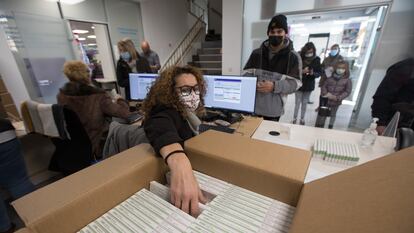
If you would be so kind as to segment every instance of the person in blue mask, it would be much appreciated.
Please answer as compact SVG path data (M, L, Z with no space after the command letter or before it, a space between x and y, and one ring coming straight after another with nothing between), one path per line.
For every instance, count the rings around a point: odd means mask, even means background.
M116 73L118 85L125 88L125 96L127 100L130 100L130 90L129 77L129 73L153 73L148 62L145 58L142 58L136 50L134 44L131 39L125 38L118 42L118 48L120 56L117 65Z
M329 54L323 61L321 67L322 71L321 73L321 77L319 81L319 86L321 89L327 79L326 78L331 76L337 63L338 63L345 60L344 59L340 54L340 48L338 44L335 44L331 46ZM320 103L321 101L322 95L321 97L320 95ZM319 108L319 107L315 110L316 112Z

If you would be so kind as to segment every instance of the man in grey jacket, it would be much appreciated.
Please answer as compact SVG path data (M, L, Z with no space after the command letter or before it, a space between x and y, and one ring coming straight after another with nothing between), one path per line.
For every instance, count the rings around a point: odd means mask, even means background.
M288 29L287 20L284 15L276 15L271 20L268 26L267 34L269 39L263 42L260 48L254 50L244 68L245 74L250 75L258 76L255 112L258 116L263 116L265 120L269 120L278 121L283 114L287 95L295 92L302 84L301 80L302 66L301 58L298 53L294 51L292 41L287 37Z

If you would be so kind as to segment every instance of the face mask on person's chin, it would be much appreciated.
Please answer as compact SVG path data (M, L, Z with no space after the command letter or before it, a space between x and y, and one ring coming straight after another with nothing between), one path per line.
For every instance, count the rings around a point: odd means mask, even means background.
M192 112L194 112L198 109L200 102L200 96L196 94L193 92L191 92L191 94L187 96L179 95L180 100L182 104L186 107L186 109Z

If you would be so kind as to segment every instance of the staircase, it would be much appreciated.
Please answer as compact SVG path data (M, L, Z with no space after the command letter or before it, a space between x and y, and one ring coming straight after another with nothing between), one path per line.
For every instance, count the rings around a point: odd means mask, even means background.
M202 48L197 50L197 55L192 55L192 62L189 62L189 66L190 65L200 68L204 74L213 75L222 75L222 56L221 52L222 44L222 40L217 41L208 41L202 42Z

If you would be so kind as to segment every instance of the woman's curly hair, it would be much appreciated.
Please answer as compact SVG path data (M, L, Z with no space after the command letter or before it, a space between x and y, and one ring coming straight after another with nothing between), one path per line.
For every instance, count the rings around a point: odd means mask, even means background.
M206 84L203 78L203 76L200 70L194 67L190 66L186 66L182 67L178 66L174 66L167 69L161 73L159 78L157 78L155 82L149 91L143 104L143 109L145 113L145 118L149 117L153 108L156 106L161 105L167 107L176 109L183 117L187 117L186 116L185 106L181 103L175 87L176 83L176 78L183 74L190 74L194 75L196 79L199 86L200 94L200 104L197 110L197 115L200 115L204 113L204 97L206 93Z

